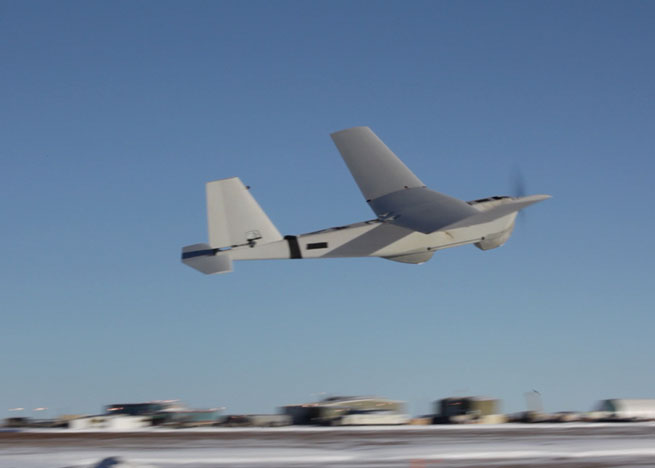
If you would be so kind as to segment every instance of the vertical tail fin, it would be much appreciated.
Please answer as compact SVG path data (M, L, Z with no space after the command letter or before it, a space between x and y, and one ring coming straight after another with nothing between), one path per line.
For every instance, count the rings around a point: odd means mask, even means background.
M209 244L212 248L231 247L259 242L266 243L281 240L282 236L251 194L247 188L238 177L208 182L206 186L208 228L209 232Z

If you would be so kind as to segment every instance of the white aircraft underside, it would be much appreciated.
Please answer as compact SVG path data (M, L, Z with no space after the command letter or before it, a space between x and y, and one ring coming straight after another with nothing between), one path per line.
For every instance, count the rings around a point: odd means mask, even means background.
M471 243L484 250L500 247L510 238L518 210L551 197L547 195L536 195L525 197L495 197L467 202L430 190L400 161L368 127L355 127L331 135L369 205L377 215L376 219L294 236L282 236L252 196L246 186L237 177L207 183L207 209L209 229L209 243L183 247L182 262L206 274L231 272L233 260L290 259L312 258L379 257L400 262L418 264L428 261L437 250Z

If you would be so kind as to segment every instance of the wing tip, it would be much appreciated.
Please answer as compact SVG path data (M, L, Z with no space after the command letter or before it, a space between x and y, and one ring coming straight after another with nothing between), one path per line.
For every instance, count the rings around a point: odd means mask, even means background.
M552 198L552 195L546 194L534 194L536 195L531 195L523 197L519 197L519 199L524 200L530 200L536 202L543 201Z
M340 130L330 133L330 135L333 139L337 136L341 134L348 133L355 131L365 131L369 132L371 131L370 127L366 126L353 126L355 127L351 127L344 129Z

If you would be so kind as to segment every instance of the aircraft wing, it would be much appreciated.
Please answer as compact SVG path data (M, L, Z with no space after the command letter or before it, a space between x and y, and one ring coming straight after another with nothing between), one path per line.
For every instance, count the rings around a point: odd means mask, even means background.
M356 127L333 133L331 136L367 202L378 217L404 227L426 233L433 232L445 226L479 213L480 212L461 200L427 189L422 181L367 127Z
M377 136L369 127L355 127L330 134L332 139L344 160L367 202L387 194L408 188L425 187L423 183Z
M418 177L367 127L355 127L330 134L333 140L371 209L381 220L419 232L427 234L441 230L465 227L492 221L550 197L549 195L536 195L508 200L501 205L484 211L480 211L462 200L428 189Z
M479 214L480 212L464 201L426 188L422 187L394 192L371 201L370 206L380 219L387 220L394 224L427 234L437 231L445 227Z
M541 194L515 198L499 206L494 207L488 210L479 212L474 215L444 227L440 230L461 228L489 222L518 211L531 205L550 198L550 195Z
M442 230L448 230L460 228L486 223L510 214L538 202L551 198L551 195L534 195L513 199L509 199L502 204L484 211L479 211L466 203L443 194L426 189L420 189L415 191L409 190L376 200L372 203L379 212L389 211L391 217L388 222L426 234ZM461 206L462 202L466 207Z

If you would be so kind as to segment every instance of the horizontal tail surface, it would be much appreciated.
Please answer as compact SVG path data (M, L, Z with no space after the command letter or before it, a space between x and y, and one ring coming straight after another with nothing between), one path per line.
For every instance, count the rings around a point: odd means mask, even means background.
M218 249L214 249L208 244L201 243L184 247L182 253L182 262L187 265L205 274L227 273L232 271L232 261L229 251L221 251Z

